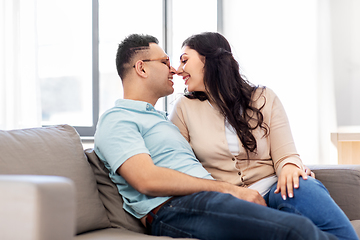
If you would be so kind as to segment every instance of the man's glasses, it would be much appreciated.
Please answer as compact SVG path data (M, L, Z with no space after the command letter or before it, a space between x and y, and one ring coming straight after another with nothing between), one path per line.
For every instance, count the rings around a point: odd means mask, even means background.
M168 56L166 57L159 58L153 59L148 59L142 60L140 61L146 62L155 61L159 61L168 66L169 70L170 68L170 60ZM135 64L133 67L135 68Z

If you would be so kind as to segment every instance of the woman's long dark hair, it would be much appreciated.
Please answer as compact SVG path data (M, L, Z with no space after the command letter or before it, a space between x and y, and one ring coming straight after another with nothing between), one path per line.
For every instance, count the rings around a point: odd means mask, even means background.
M264 137L269 133L269 129L266 123L263 122L263 115L260 110L264 107L265 103L258 109L252 105L252 96L258 87L251 84L245 78L241 76L238 62L234 58L231 52L231 48L229 43L221 34L213 32L207 32L194 35L184 41L182 47L186 46L197 51L200 55L205 56L204 77L204 84L206 90L210 96L203 92L191 92L184 95L189 98L196 98L203 101L209 98L219 107L221 112L235 130L247 153L256 151L257 143L251 131L259 127L265 131ZM255 125L249 123L255 121Z

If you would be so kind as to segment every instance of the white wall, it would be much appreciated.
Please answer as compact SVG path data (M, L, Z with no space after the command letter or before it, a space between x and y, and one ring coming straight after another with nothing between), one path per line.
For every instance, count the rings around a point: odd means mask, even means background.
M360 112L359 108L360 102L360 14L360 1L356 0L345 0L347 1L330 0L331 6L331 10L333 49L333 71L335 80L336 92L336 98L337 118L339 126L360 125Z
M336 125L331 62L328 57L324 58L324 54L330 57L331 45L329 37L330 29L325 28L329 25L328 6L327 0L305 0L299 1L275 0L271 1L263 0L248 1L244 0L225 0L224 5L224 34L233 46L244 73L251 83L265 85L274 90L280 98L287 112L298 151L305 164L336 163L336 154L330 140L330 132L336 130Z

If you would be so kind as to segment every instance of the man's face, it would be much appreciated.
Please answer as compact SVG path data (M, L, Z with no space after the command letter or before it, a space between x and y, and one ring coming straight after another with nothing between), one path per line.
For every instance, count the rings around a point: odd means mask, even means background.
M149 74L149 80L147 83L150 91L151 89L155 95L160 98L168 95L174 93L173 82L173 76L175 73L175 69L170 65L170 61L168 57L161 47L154 43L150 43L149 58L142 61L146 63Z

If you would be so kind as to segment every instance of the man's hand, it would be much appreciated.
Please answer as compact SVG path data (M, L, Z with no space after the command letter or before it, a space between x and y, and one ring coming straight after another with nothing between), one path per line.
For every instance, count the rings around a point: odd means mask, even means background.
M277 187L275 191L276 194L281 192L281 195L284 200L286 200L287 196L291 199L294 195L293 191L294 187L295 189L299 188L299 178L302 177L305 181L308 177L308 175L303 170L299 169L296 165L292 164L288 164L284 165L281 171L280 175L278 179Z
M265 201L263 197L259 194L259 192L253 189L245 188L232 185L236 187L233 192L231 190L229 193L238 198L246 201L251 202L265 206L267 206Z

